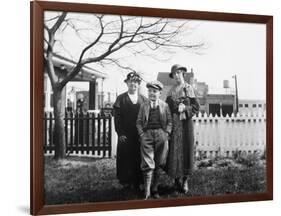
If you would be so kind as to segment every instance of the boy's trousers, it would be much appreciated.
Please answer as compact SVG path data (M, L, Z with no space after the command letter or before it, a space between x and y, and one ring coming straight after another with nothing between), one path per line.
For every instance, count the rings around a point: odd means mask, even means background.
M168 152L168 137L167 133L162 130L164 129L149 129L144 132L140 139L141 141L141 170L145 172L154 171L159 170L159 168L163 168L165 166Z

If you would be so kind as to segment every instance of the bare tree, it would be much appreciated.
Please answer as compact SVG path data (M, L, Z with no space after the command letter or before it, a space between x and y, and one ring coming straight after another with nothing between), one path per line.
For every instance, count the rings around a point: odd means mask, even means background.
M155 58L155 52L160 51L166 55L173 49L178 48L195 51L202 47L202 43L189 44L186 40L186 34L189 30L187 26L187 21L183 20L176 20L164 18L150 18L126 16L114 16L93 14L89 15L80 15L63 12L57 14L51 18L45 20L44 30L45 28L45 67L51 82L53 93L55 125L55 159L61 159L65 157L66 147L66 143L64 131L65 97L63 94L63 89L67 83L75 77L86 64L92 63L96 63L104 65L112 64L130 71L130 67L126 66L118 54L121 50L125 53L133 55L147 55ZM63 33L75 35L81 42L81 48L78 55L71 56L76 63L75 66L62 77L56 71L54 67L53 58L54 54L59 50L65 50L65 53L70 53L70 48L64 42Z

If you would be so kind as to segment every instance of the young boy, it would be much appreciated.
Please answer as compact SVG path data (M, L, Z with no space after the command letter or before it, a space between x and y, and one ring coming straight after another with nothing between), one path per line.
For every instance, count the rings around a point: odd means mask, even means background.
M137 120L136 124L138 132L140 136L141 146L141 169L143 173L144 181L144 190L145 192L144 199L150 198L151 194L155 198L159 198L158 188L159 174L160 169L164 167L165 165L168 152L168 138L171 132L172 128L172 120L169 108L167 104L163 101L159 99L161 94L163 87L162 83L158 81L154 81L146 84L147 89L148 87L148 95L149 101L142 104L139 111Z

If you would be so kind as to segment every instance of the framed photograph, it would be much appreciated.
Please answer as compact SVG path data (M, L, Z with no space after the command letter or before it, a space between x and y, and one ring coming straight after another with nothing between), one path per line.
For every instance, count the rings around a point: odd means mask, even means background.
M31 133L31 178L30 204L31 214L52 214L177 206L269 200L273 200L273 17L268 15L258 15L163 9L35 1L31 5Z

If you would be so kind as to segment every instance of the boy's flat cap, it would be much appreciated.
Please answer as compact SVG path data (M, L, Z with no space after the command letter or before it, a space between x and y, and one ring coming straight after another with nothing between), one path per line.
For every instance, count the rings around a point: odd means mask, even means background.
M160 81L156 80L154 81L148 82L146 86L148 88L153 88L158 90L162 90L163 89L163 85Z

